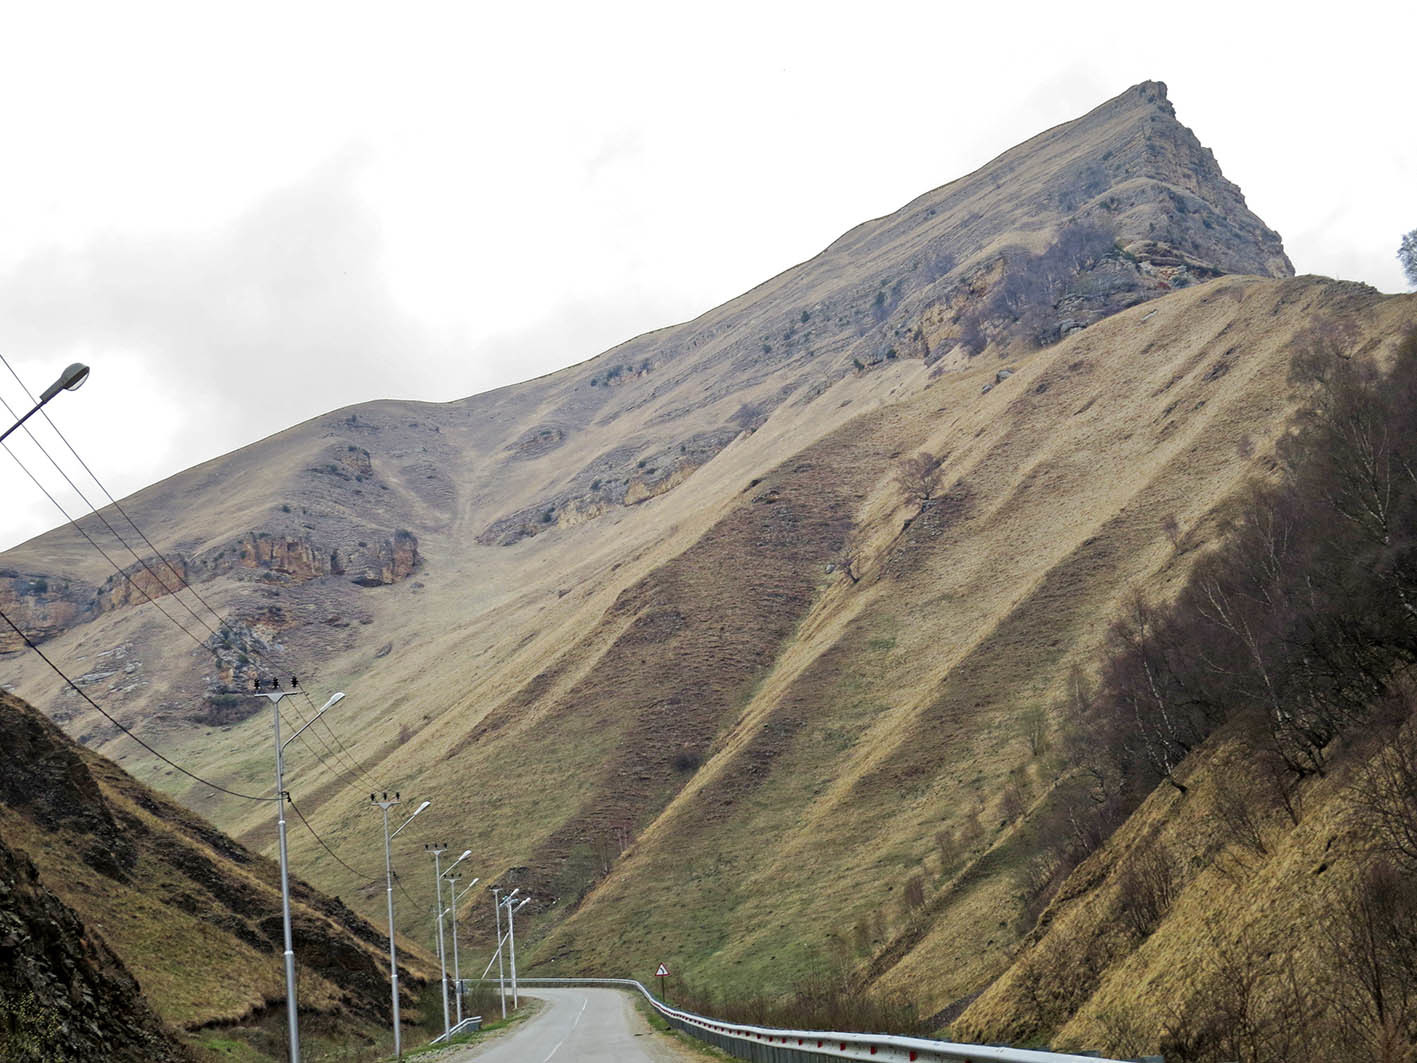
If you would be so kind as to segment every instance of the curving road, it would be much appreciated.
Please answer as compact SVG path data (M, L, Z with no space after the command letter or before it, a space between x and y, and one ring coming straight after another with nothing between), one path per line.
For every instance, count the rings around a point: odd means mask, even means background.
M578 989L537 987L533 994L547 1003L544 1009L513 1032L481 1046L472 1047L446 1056L448 1063L656 1063L701 1063L705 1057L681 1047L663 1034L652 1030L636 1009L630 993L611 989L595 988Z

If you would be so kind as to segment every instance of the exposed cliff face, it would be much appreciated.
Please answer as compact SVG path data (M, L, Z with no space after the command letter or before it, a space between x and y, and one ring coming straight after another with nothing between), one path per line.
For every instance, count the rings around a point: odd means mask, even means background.
M96 593L93 587L82 582L54 576L24 574L12 568L0 569L0 607L34 640L43 640L91 619L97 610ZM0 652L14 651L22 646L22 640L6 624L0 634Z
M76 913L46 888L34 863L0 839L0 1056L16 1060L113 1060L122 1063L163 1063L191 1058L142 997L138 984L103 939L89 932Z
M200 586L222 576L256 575L268 582L295 583L356 573L349 581L362 587L387 586L412 576L421 562L416 535L400 529L373 546L362 539L355 544L318 542L308 535L283 535L251 530L231 544L189 559L176 552L145 556L120 572L111 575L95 588L82 581L65 578L23 574L13 569L0 570L0 605L34 641L41 642L103 614L156 602L191 585ZM19 650L23 641L8 628L0 636L0 652Z

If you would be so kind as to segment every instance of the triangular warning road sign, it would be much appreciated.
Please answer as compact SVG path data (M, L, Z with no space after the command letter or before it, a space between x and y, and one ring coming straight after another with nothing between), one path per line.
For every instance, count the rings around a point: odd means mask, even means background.
M669 970L665 964L660 963L656 972L656 977L663 977L668 976Z

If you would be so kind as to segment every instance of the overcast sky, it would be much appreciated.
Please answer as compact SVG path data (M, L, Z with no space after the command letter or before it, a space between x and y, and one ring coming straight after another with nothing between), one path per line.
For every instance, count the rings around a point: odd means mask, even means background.
M90 383L51 404L52 416L112 489L121 494L341 404L385 397L449 400L575 363L643 330L692 317L819 251L844 230L976 168L1001 151L1148 78L1166 81L1180 120L1194 129L1259 216L1280 232L1297 270L1366 281L1385 291L1405 290L1394 254L1401 234L1417 226L1417 137L1412 119L1413 4L1344 4L1311 23L1290 5L1060 5L910 3L496 4L117 4L5 4L0 11L0 349L36 393L73 359L93 365ZM0 456L0 549L63 520L7 456ZM23 440L14 450L53 488L60 478ZM1 368L0 395L19 412L30 404Z

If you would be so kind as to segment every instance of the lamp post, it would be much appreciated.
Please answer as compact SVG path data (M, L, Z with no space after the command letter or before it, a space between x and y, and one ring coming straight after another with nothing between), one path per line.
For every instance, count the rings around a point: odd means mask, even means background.
M76 391L86 380L90 372L89 367L80 363L74 363L65 369L58 379L43 392L39 401L14 424L0 435L0 443L22 425L62 390Z
M451 929L453 942L454 964L454 977L457 1024L461 1025L463 1018L462 1006L463 986L460 974L459 946L457 928L457 902L481 880L476 876L461 892L457 890L457 876L453 876L450 869L445 875L450 884L450 893Z
M284 808L286 797L283 784L283 749L345 695L341 692L333 695L316 714L285 741L281 742L279 703L283 698L300 692L296 680L292 678L290 688L286 690L279 689L279 680L272 680L272 690L258 691L254 696L267 698L273 705L274 730L276 755L276 798L278 809L278 828L284 940L284 958L287 988L287 1001L289 1036L289 1051L291 1063L299 1063L299 1037L295 972L291 924L288 867L287 832Z
M497 944L496 957L499 969L499 997L501 1008L501 1016L504 1021L506 1017L505 994L505 981L502 946L503 942L500 921L501 910L500 887L495 887L491 890L494 894L494 914L496 922L496 928Z
M392 1003L392 1016L394 1037L395 1059L401 1059L401 1044L400 1011L397 967L391 856L391 840L432 803L426 799L393 833L389 832L389 809L400 802L400 795L396 792L394 799L390 800L385 792L380 800L372 793L369 800L382 809L385 841L386 869L386 891L388 916Z
M448 1024L447 989L445 951L443 943L443 917L447 912L442 906L441 886L443 877L451 873L453 869L471 854L471 850L467 849L450 865L448 869L435 879L435 897L438 916L438 924L440 959L443 965L443 1000L445 1016L445 1038L449 1035ZM444 842L444 849L448 848Z
M507 907L508 921L508 940L509 946L513 1004L514 1009L519 1007L517 975L515 949L514 920L514 914L527 904L531 898L527 896L513 907L514 894L518 891L514 890L502 903Z
M442 881L441 856L450 847L445 843L425 844L425 850L433 856L435 871L435 910L437 926L437 949L440 966L440 980L444 1027L443 1039L446 1043L450 1036L449 1008L448 1004L445 949L443 930L443 914L441 888Z

